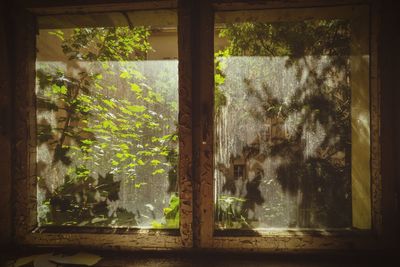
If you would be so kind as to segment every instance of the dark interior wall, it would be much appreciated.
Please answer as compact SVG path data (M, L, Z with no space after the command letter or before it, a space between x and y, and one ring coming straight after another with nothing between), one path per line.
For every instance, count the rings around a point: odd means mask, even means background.
M11 138L10 128L11 118L11 86L10 76L11 72L9 65L10 61L9 40L8 35L10 30L8 27L9 24L7 20L7 7L5 1L1 1L0 4L0 246L11 241Z
M380 13L381 20L378 51L379 53L379 69L381 92L381 131L382 165L382 185L383 193L382 197L383 201L383 224L385 227L383 231L384 238L395 247L400 247L400 214L399 210L400 176L400 160L399 156L400 150L400 143L399 141L400 133L400 42L399 29L400 21L399 17L400 5L398 1L392 0L383 1Z

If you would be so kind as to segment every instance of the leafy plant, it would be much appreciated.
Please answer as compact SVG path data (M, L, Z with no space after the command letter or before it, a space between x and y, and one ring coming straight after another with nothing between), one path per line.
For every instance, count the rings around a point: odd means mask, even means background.
M164 215L163 220L160 222L155 220L152 223L153 228L179 228L179 202L179 197L177 194L173 194L170 199L168 208L167 206L163 211Z
M245 217L241 208L246 199L227 195L221 195L218 199L216 206L216 214L218 223L218 227L222 229L229 228L251 228L247 218Z
M150 29L145 27L119 27L115 28L87 28L73 29L71 34L60 30L49 32L61 40L64 54L75 66L75 73L69 73L63 68L43 63L38 65L37 75L38 85L37 101L39 110L38 141L39 145L47 145L53 156L50 169L55 170L60 174L65 173L64 183L53 191L44 181L40 183L45 192L46 198L43 202L49 204L48 214L42 224L90 225L136 225L140 214L135 215L120 208L114 209L109 206L119 200L120 183L128 179L134 182L135 190L142 190L148 185L146 179L157 179L168 173L169 192L176 192L177 136L175 127L176 105L163 97L159 90L154 89L155 83L146 79L138 66L130 61L145 59L146 54L152 49L149 43ZM50 120L46 112L51 112L57 121ZM38 162L43 166L48 165L43 162Z

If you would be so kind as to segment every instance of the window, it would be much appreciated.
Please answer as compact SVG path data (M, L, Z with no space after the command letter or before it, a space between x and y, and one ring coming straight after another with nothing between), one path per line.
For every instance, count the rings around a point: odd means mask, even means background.
M47 245L56 242L67 244L100 245L114 247L137 248L182 248L191 244L190 233L184 231L190 223L188 213L181 215L181 211L186 209L190 194L180 195L190 189L178 175L179 169L186 166L179 161L180 155L178 114L181 103L179 98L177 13L174 5L150 6L133 4L128 10L120 7L99 13L55 15L47 14L36 16L37 31L30 29L25 33L33 44L26 52L24 61L31 67L26 83L30 89L21 93L20 101L27 101L27 108L29 116L22 115L19 128L26 129L31 139L22 138L21 143L28 144L29 150L20 151L18 158L29 157L29 166L17 186L21 186L24 196L17 198L19 210L17 234L20 242ZM23 123L30 126L24 128Z
M378 123L379 114L376 79L376 48L369 5L312 6L309 2L300 8L284 1L276 7L270 3L229 5L218 1L206 4L179 2L178 13L175 1L158 1L152 4L112 5L109 10L101 5L82 14L77 8L35 10L38 32L29 27L18 36L33 43L24 51L21 43L21 79L17 82L16 111L16 166L22 166L16 175L16 218L18 242L42 245L52 244L155 249L201 248L265 250L286 249L357 248L373 246L372 234L379 230L380 200ZM21 24L31 26L29 18Z
M376 85L373 80L374 44L370 42L369 11L368 6L306 8L296 9L225 10L221 5L214 18L214 58L215 74L213 128L210 132L213 137L213 158L209 160L212 170L203 178L202 183L213 181L214 188L203 187L204 195L214 195L213 204L203 201L203 206L214 212L213 219L203 219L214 228L203 234L204 246L208 247L256 250L298 248L319 248L331 240L332 247L345 247L344 240L355 241L350 236L357 234L361 235L376 231L378 223L376 195L378 176L376 170L376 147L370 144L376 143ZM237 179L238 164L242 165L245 173L242 180ZM367 239L359 238L360 244L367 244Z
M140 12L99 14L85 16L89 26L71 28L75 19L79 22L82 17L66 16L54 23L49 17L39 17L40 28L37 40L36 71L37 126L38 224L44 226L55 225L157 228L179 228L179 205L177 175L178 149L177 142L178 88L178 71L176 15L173 11ZM149 25L142 19L146 17L159 17ZM111 26L106 21L116 21Z
M370 228L370 170L357 167L369 165L370 136L369 109L369 59L368 36L367 11L360 7L345 15L333 9L329 19L306 17L297 10L221 12L216 13L216 24L215 53L216 57L214 134L215 138L215 171L216 217L217 228L244 228L251 229L262 228L305 229ZM242 183L237 183L238 166L234 165L233 176L228 172L232 159L243 161L248 173ZM331 11L322 9L321 13Z

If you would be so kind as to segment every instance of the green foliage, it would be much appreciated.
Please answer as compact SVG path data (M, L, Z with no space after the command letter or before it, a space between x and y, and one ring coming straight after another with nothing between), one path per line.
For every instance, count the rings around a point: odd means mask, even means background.
M154 221L152 223L153 228L179 228L179 197L177 194L173 194L170 199L168 207L164 208L163 213L164 213L164 217L162 222Z
M216 52L214 55L215 69L214 81L215 85L214 95L214 99L215 113L219 113L221 107L225 106L227 104L227 100L226 97L222 91L221 92L220 86L224 84L225 83L224 70L226 66L224 63L224 59L228 58L230 54L228 49L224 49L226 50Z
M146 179L151 179L148 174L158 177L167 172L176 171L176 160L171 159L171 155L177 155L177 135L171 127L171 121L175 120L175 106L164 99L152 86L135 66L124 61L145 59L146 53L151 50L148 40L150 33L147 27L85 28L75 29L68 35L58 30L50 32L61 40L64 54L71 60L92 61L82 68L78 75L68 75L64 70L42 65L37 72L39 89L37 97L38 108L45 111L57 111L57 124L52 123L44 119L38 123L38 143L45 143L54 149L53 165L61 163L67 167L67 173L62 186L53 191L47 187L45 202L51 205L46 224L66 224L105 225L136 224L135 216L123 209L111 211L108 203L118 200L118 193L121 179L139 180L133 184L138 191L147 185ZM169 174L170 188L176 188L176 179L170 179ZM122 88L130 88L130 94L123 93ZM97 170L107 173L104 177ZM120 61L117 67L113 62ZM61 213L62 217L55 215Z
M221 195L218 199L216 206L216 212L218 227L222 229L229 228L251 228L250 224L249 224L248 220L243 213L243 209L241 208L246 199L227 195Z
M227 27L220 30L219 36L229 40L229 44L223 52L230 55L239 56L288 56L294 59L300 58L307 55L350 55L349 36L349 23L345 20L307 20L299 22L279 22L269 23L253 22L235 23L227 25Z
M350 128L351 90L349 82L350 76L350 23L346 20L304 20L306 21L265 23L255 22L231 23L219 31L219 36L226 39L228 44L224 49L215 53L215 95L216 117L221 108L228 104L228 93L224 91L226 66L228 57L252 56L275 57L286 57L286 67L295 68L299 82L305 69L308 73L305 82L301 82L294 95L284 101L273 96L271 89L266 84L259 90L254 88L255 81L250 77L244 80L246 95L253 100L253 108L242 112L235 123L239 124L251 118L262 123L270 119L284 121L295 115L301 114L295 130L287 139L263 147L259 145L243 147L242 157L246 160L270 157L283 158L287 161L276 169L276 180L284 191L293 196L301 192L303 200L298 203L299 213L306 214L303 219L299 218L292 226L307 227L320 227L311 223L310 218L314 216L314 220L327 227L346 227L351 224L350 178L351 172L351 132ZM248 227L242 221L249 223L248 211L263 203L263 199L254 200L254 195L248 193L243 199L226 196L219 197L216 211L218 222L222 228ZM327 134L318 148L318 155L306 158L302 144L302 134L304 130L311 131L315 129L316 125L320 125ZM307 57L311 56L317 60L327 56L331 62L318 71L308 64ZM227 172L224 172L226 180L222 190L234 195L235 185ZM273 207L267 202L268 211L265 216L281 216L283 206ZM337 85L333 87L326 84L329 79L337 81ZM252 74L257 72L261 67L254 63ZM338 162L337 154L345 155L343 160ZM249 189L252 181L247 181L244 186ZM340 78L339 72L344 73L344 78Z
M57 31L53 32L63 41L62 48L64 53L71 59L94 61L118 61L144 59L145 55L151 48L148 38L150 34L148 27L135 27L132 29L128 27L116 27L114 28L80 28L74 29L73 34L67 39Z

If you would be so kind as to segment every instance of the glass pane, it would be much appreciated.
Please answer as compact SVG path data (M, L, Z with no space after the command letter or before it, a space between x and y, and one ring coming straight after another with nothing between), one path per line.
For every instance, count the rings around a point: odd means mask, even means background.
M124 16L115 13L97 15L65 16L59 18L43 17L38 22L42 26L37 37L36 86L37 108L37 164L38 186L38 221L41 226L52 225L157 228L179 228L179 205L177 175L178 146L177 139L178 95L178 71L176 15L171 11L158 12L141 12L141 16L133 16L135 24L130 23L131 13ZM166 25L145 24L153 18L164 17ZM52 22L56 23L57 29L52 28Z
M355 23L351 18L311 19L295 19L261 11L219 12L216 17L215 60L215 115L214 119L215 201L215 225L217 229L238 228L252 229L259 228L306 228L319 229L348 228L356 226L354 222L359 216L353 211L356 203L369 203L369 194L364 194L361 200L354 193L355 179L361 175L355 172L353 164L355 159L368 173L361 178L369 185L369 143L368 78L368 38L362 39L354 27ZM358 130L352 131L352 124L356 121L364 121L364 143L351 142L355 138ZM360 47L354 44L365 41ZM367 159L361 159L366 152Z

